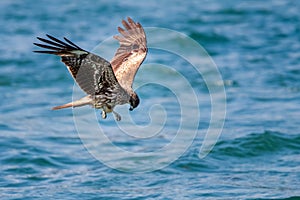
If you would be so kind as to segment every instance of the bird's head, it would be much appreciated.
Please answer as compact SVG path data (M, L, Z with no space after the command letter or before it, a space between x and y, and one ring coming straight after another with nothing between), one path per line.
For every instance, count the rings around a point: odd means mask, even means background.
M130 106L129 110L131 111L138 106L140 101L138 96L135 92L131 95L130 96L129 102Z

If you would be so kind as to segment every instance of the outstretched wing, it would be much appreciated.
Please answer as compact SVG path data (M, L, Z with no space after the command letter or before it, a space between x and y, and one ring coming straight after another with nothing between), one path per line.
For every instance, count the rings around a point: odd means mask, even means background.
M127 21L123 20L122 23L125 29L118 27L118 31L121 34L113 37L118 40L120 44L120 46L114 56L111 62L112 67L117 79L121 86L127 90L131 89L134 78L137 71L139 67L145 59L147 52L147 47L146 36L143 28L140 23L135 23L132 19L128 17Z
M120 85L117 80L115 76L110 63L101 57L84 50L66 38L64 38L65 42L58 39L52 36L47 35L48 39L37 37L40 41L44 42L44 44L34 43L34 44L48 50L36 51L33 52L42 53L53 54L57 55L61 57L62 62L64 62L73 77L82 90L88 94L93 96L96 95L103 95L110 96L109 93L115 93L124 90Z

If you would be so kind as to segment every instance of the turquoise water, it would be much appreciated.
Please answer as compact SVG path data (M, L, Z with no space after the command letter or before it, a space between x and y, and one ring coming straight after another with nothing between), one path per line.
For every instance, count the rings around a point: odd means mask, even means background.
M0 99L0 199L258 199L280 199L300 196L300 130L299 126L300 106L300 1L240 1L236 0L212 1L151 1L138 3L134 0L121 3L116 1L16 1L1 0L0 5L0 43ZM59 37L66 36L85 49L91 50L102 41L117 33L116 27L128 15L145 26L165 28L181 32L194 39L206 49L218 67L224 81L227 99L226 119L222 134L213 150L203 160L198 157L199 149L210 120L210 112L209 93L205 83L189 66L187 62L175 55L157 50L150 50L146 61L144 70L137 74L137 83L142 82L144 78L158 79L177 77L170 71L148 70L152 63L170 66L186 76L200 99L199 105L201 112L197 136L187 150L176 160L163 168L145 173L134 173L121 171L109 167L89 153L78 134L71 109L59 111L50 111L51 107L68 102L72 99L73 81L57 57L31 53L37 48L32 45L37 36L43 36L47 33ZM149 112L153 104L162 104L168 115L163 131L149 139L133 139L119 131L111 115L104 121L99 118L99 123L110 139L125 150L150 152L160 148L169 143L175 135L179 125L178 103L172 90L158 85L139 87L138 92L141 98L141 105L129 115L140 126L145 126L150 123ZM131 158L107 152L107 156L117 163L125 160L132 164L140 162ZM160 35L157 39L167 42L171 35ZM135 130L135 126L125 125L128 130ZM185 47L184 52L192 51ZM189 126L184 130L189 133ZM174 45L166 42L166 46ZM179 88L174 80L175 87Z

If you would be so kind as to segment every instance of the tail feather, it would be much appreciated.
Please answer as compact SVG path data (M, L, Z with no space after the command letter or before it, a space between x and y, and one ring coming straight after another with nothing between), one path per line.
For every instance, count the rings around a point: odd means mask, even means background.
M61 105L53 107L52 110L56 110L72 107L78 107L86 105L92 104L92 100L89 96L85 96L87 97L84 97L78 100L71 102L70 102L66 104Z
M66 104L53 107L52 110L57 110L71 107L75 107L73 106L73 102L68 103Z

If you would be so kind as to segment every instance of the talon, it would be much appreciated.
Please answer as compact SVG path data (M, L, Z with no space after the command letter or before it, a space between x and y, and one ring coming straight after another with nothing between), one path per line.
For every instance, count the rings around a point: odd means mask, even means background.
M121 119L121 117L117 112L113 111L113 115L114 114L117 121L120 121Z
M107 116L105 111L103 109L102 112L102 118L105 119L106 119Z

